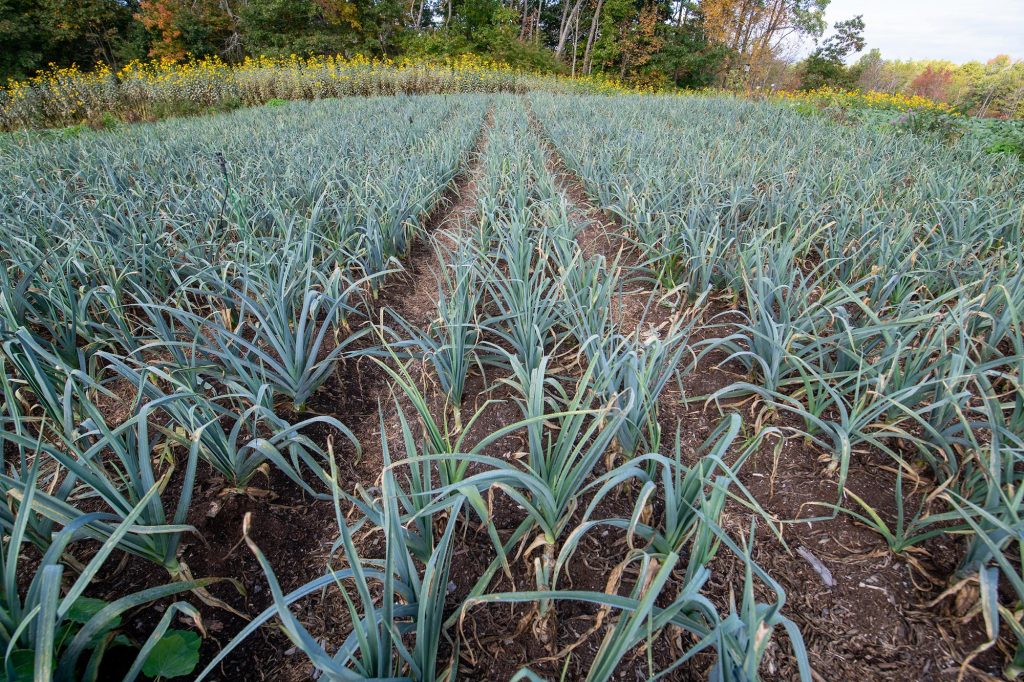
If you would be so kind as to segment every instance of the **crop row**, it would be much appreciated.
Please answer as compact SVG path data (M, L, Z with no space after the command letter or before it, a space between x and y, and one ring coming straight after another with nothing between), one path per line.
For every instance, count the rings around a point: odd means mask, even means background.
M624 655L650 637L650 626L691 632L696 643L675 660L658 662L670 672L706 649L716 653L713 676L753 680L769 639L755 635L785 624L794 638L804 675L808 675L798 633L779 612L785 598L778 587L717 524L734 473L724 458L733 446L742 451L737 467L759 439L741 443L739 416L728 417L697 452L697 465L687 466L677 442L671 457L658 454L657 399L679 360L687 338L687 325L674 323L662 339L650 341L617 332L610 317L619 283L602 259L584 260L574 239L581 226L570 218L566 197L558 190L520 102L499 99L477 187L477 220L464 231L436 237L435 246L441 265L437 316L427 329L419 330L393 313L382 335L391 342L368 352L395 360L408 358L425 362L448 402L439 415L407 364L386 365L405 402L397 402L404 459L394 461L382 421L383 478L380 490L357 497L333 485L338 510L353 502L385 535L384 560L360 553L346 519L338 517L343 568L284 596L269 562L262 559L276 602L223 651L226 655L271 616L280 618L293 641L328 678L343 679L354 670L366 678L408 675L414 679L452 679L455 659L439 664L440 648L455 623L486 604L526 604L533 633L550 651L561 645L557 605L569 601L596 605L620 614L584 674L593 681L610 679ZM651 580L625 579L610 592L568 589L582 538L602 527L622 529L638 540L621 567ZM462 422L465 381L475 367L486 367L493 384L509 388L521 418L471 442ZM353 581L355 597L347 602L352 630L340 647L332 652L291 613L295 602L337 581ZM447 593L457 529L478 522L486 526L495 557L453 609ZM724 616L703 593L710 562L723 542L746 561L748 573L743 601ZM507 537L499 537L486 494L504 494L518 508L517 524ZM636 486L641 491L629 516L609 517L596 512L602 501ZM513 590L492 591L503 578L513 582L511 563L528 543L533 575ZM527 449L518 460L491 454L488 447L509 433L522 433ZM777 590L778 602L759 605L752 590L755 574ZM467 426L480 419L488 404L468 411ZM662 515L648 517L655 499L666 506ZM525 668L515 677L539 679ZM259 553L257 536L250 536L250 546ZM377 599L373 588L379 583L384 593Z

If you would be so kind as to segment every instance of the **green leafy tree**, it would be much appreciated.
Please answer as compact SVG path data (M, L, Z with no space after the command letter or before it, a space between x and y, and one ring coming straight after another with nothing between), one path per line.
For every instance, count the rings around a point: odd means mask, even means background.
M649 69L654 72L664 74L668 84L683 88L698 88L711 86L729 53L727 48L709 42L700 23L692 22L682 26L666 24L662 24L657 28L662 42L660 50L652 56Z
M352 43L348 48L349 52L371 55L381 55L392 56L398 53L409 29L405 3L403 0L359 0L353 2L358 11L356 23L353 28Z
M139 10L138 0L78 0L71 2L60 0L45 0L44 10L50 27L51 49L54 60L60 63L76 63L86 66L98 62L107 63L116 69L126 60L144 56L146 49L142 30L133 17Z
M116 68L128 60L144 56L147 49L146 30L133 18L138 9L137 0L79 0L72 2L57 0L0 0L0 79L24 77L52 62L60 66L75 64L87 68L102 61Z
M310 0L249 0L240 11L241 26L247 51L257 54L276 54L308 51L309 44L318 42L310 30L318 20L316 4Z
M452 5L452 15L447 14L447 4L442 5L438 14L433 20L440 28L425 28L408 33L403 46L406 53L414 56L441 57L451 57L468 53L477 54L518 67L541 71L554 71L560 68L548 49L536 41L522 39L522 14L497 0L463 0Z
M51 38L45 29L44 12L41 2L34 0L0 0L0 79L20 78L29 74L44 64Z
M849 88L854 86L857 80L857 71L846 68L845 61L850 55L862 51L866 45L863 36L865 26L862 15L858 15L849 20L838 22L834 25L835 33L827 38L804 62L801 87L808 90L826 86Z
M623 48L623 34L631 18L636 13L636 4L634 0L604 0L598 23L599 28L590 61L593 65L593 70L600 71L615 71L622 60ZM572 53L570 46L569 56L571 59Z

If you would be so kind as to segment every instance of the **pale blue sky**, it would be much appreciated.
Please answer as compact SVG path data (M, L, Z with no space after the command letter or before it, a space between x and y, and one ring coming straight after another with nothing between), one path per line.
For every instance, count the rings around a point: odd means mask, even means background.
M826 16L830 25L862 13L866 26L867 49L878 48L887 59L947 59L959 63L975 60L984 61L1000 54L1008 54L1017 59L1024 59L1024 0L831 0Z

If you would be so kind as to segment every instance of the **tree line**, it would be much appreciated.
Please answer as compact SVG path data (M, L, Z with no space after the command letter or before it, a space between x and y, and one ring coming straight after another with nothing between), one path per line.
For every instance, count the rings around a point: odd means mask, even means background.
M103 61L115 67L134 59L217 55L231 62L247 55L332 54L377 56L448 56L472 52L520 66L578 74L609 73L624 79L690 87L721 84L776 55L788 39L800 35L819 37L825 31L825 0L0 0L0 77L23 77L49 64L87 66Z
M852 87L861 84L908 91L914 78L893 87L893 79L872 74L905 73L904 66L889 66L874 52L850 67L846 63L864 48L862 17L852 17L829 27L824 16L830 0L0 0L0 79L24 77L50 64L87 67L103 61L115 69L132 60L163 57L177 60L215 55L229 62L256 55L359 54L372 57L447 57L471 52L525 68L579 75L605 73L633 83L661 87L731 87L760 89L831 86ZM812 44L810 55L795 59Z
M943 60L924 60L902 61L885 60L878 50L871 50L846 70L840 86L874 91L920 95L938 101L947 102L962 110L979 116L1024 117L1024 61L1015 61L1005 54L983 62L977 61L959 64Z

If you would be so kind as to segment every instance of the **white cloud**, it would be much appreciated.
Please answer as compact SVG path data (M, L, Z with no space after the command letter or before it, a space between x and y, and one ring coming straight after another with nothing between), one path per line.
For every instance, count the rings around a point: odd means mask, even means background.
M1024 59L1024 0L832 0L826 15L830 26L836 22L861 14L864 18L867 49L878 48L886 59L947 59L958 63L975 60L984 61L1000 54L1008 54L1017 59Z

